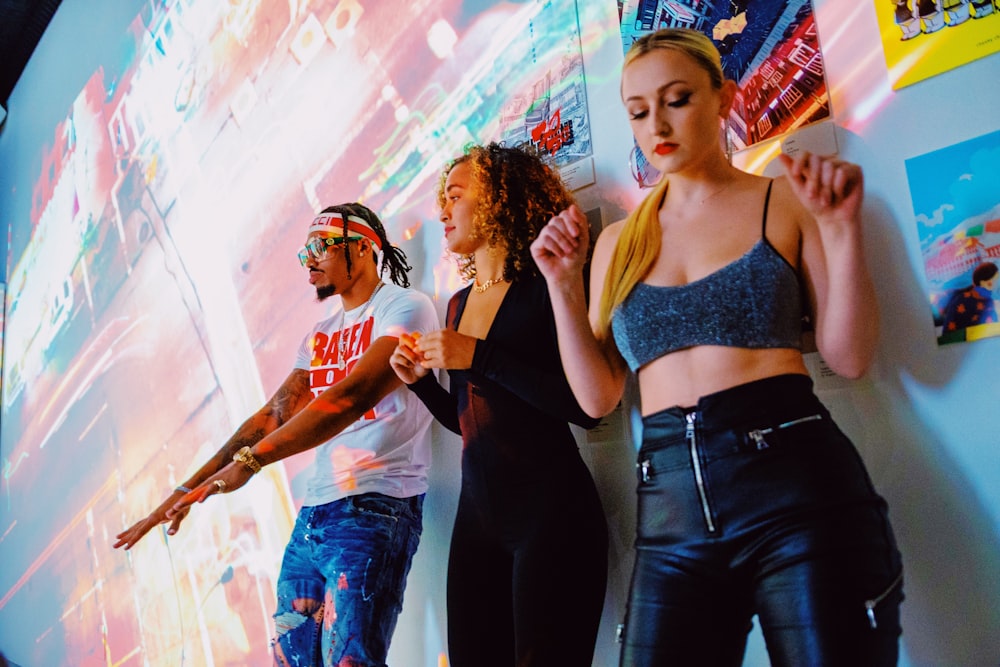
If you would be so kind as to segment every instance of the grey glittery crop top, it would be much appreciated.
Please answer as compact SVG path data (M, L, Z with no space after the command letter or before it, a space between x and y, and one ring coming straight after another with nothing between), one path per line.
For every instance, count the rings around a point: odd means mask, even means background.
M671 352L700 345L715 345L750 348L801 348L803 301L797 272L768 241L765 235L768 203L771 191L769 183L764 204L761 237L750 250L734 262L703 278L681 286L652 286L640 281L612 314L612 332L619 351L634 372L651 361Z

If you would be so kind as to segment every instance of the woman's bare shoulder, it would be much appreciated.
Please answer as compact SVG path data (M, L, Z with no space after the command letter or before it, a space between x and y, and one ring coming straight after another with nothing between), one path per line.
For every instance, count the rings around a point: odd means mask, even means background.
M624 219L610 224L603 228L600 232L594 244L592 260L595 264L600 265L607 263L611 256L623 229L625 221Z
M608 225L602 229L597 238L597 244L603 245L615 243L620 236L626 222L626 219L621 219Z
M810 217L795 193L791 188L791 184L785 173L772 178L772 205L784 214L799 217L803 216Z

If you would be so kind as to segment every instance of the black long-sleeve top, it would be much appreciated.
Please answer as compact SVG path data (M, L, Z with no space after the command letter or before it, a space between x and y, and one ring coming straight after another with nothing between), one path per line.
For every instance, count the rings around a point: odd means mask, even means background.
M506 466L521 463L532 463L578 451L567 422L591 429L599 422L582 411L573 395L562 368L557 342L555 322L545 280L540 277L522 277L511 283L485 339L477 341L470 370L449 370L450 394L429 374L410 386L443 426L462 436L466 454L474 454L481 460ZM456 293L448 303L447 327L456 330L471 290L470 285Z

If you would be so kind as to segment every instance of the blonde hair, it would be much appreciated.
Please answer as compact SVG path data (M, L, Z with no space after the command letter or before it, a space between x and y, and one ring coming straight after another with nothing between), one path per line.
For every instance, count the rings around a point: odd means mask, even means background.
M659 255L662 235L657 213L668 189L668 179L664 176L661 181L627 218L612 253L600 298L596 335L599 341L606 341L610 333L610 325L613 312L627 297L634 287L648 272ZM639 58L659 49L672 49L686 54L708 73L712 87L717 90L722 88L725 79L720 54L712 41L701 32L680 28L666 28L643 36L634 42L625 57L623 70Z
M632 44L625 56L623 70L639 58L658 49L672 49L683 52L690 57L709 74L712 86L718 90L726 79L722 66L720 53L710 38L696 30L681 28L665 28L641 37Z

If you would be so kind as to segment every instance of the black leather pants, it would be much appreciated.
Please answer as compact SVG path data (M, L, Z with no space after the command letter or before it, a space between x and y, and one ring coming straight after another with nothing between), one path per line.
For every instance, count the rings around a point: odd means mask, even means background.
M887 518L886 503L875 491L858 453L813 393L811 379L802 375L782 375L743 385L701 398L696 409L671 408L644 418L643 442L638 457L638 518L636 556L623 640L623 666L706 665L741 665L752 616L757 613L773 665L892 665L897 664L902 577L901 559Z

